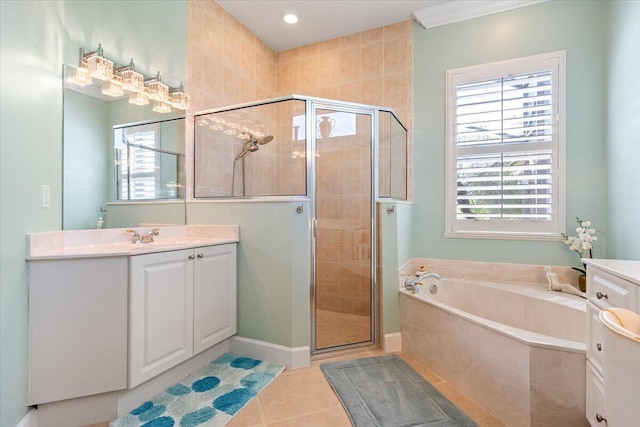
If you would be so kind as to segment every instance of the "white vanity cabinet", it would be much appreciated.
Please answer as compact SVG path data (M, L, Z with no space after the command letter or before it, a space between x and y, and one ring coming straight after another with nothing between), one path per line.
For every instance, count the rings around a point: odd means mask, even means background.
M640 314L640 262L633 261L607 260L586 259L587 268L587 333L586 354L587 358L586 371L586 417L592 427L601 426L606 426L607 410L605 403L604 390L607 379L603 374L602 359L607 349L602 343L602 339L605 326L599 321L599 314L602 309L613 307L625 308Z
M129 313L129 388L132 388L231 336L236 333L236 244L227 244L199 248L131 256L130 262Z
M39 404L124 389L127 385L127 330L128 326L127 303L127 292L128 258L124 256L92 258L29 260L29 385L28 398L29 404Z

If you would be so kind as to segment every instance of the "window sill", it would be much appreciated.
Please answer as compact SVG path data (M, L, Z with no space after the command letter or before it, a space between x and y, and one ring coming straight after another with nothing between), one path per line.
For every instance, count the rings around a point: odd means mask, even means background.
M449 238L474 239L501 240L516 240L559 241L563 240L561 234L549 233L524 233L502 232L482 232L461 231L457 232L445 232L442 237Z

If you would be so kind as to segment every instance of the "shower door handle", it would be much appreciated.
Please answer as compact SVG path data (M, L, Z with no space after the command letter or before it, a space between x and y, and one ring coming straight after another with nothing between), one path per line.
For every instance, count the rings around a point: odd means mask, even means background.
M312 220L312 237L315 238L317 237L317 220L313 219L315 220Z

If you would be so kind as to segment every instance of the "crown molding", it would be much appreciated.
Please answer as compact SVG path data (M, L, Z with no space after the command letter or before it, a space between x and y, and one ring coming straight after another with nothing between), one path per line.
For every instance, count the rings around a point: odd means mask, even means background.
M455 0L436 4L426 8L414 11L413 16L415 20L427 29L489 15L548 1L549 0Z

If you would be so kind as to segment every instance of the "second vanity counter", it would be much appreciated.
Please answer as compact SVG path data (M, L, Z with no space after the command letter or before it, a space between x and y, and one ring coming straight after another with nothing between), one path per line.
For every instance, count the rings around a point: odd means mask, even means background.
M143 236L156 227L160 233L154 237L154 242L144 243L132 243L132 233L123 228L97 230L57 231L31 234L27 236L27 260L65 259L95 257L127 256L194 248L231 243L237 243L239 239L239 227L235 225L188 225L184 226L143 226L133 229Z

